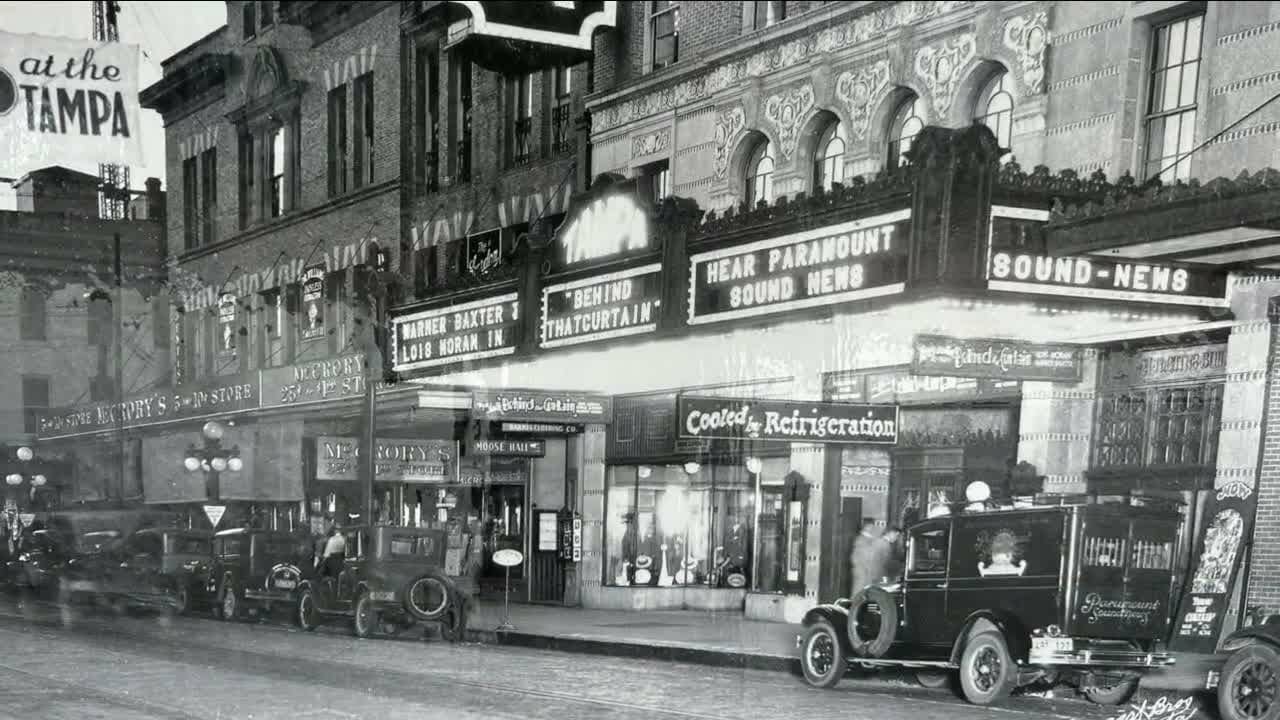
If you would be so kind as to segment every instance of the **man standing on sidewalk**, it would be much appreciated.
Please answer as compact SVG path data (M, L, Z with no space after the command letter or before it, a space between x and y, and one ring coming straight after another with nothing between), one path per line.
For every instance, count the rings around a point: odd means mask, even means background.
M850 597L877 580L883 574L882 561L884 554L881 547L883 543L874 520L866 519L859 535L854 542L850 558L852 579Z

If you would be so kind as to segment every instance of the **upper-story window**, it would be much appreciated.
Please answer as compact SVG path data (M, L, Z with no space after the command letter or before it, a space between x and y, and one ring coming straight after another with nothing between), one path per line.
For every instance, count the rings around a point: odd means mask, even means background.
M47 296L37 288L29 286L22 286L19 303L20 319L20 339L42 341L47 339Z
M270 0L265 0L261 2L260 15L260 27L264 30L274 24L274 19L275 3Z
M347 128L347 85L343 84L330 90L328 94L328 189L330 196L342 195L348 190L347 175L349 148Z
M455 145L455 164L456 180L461 182L470 181L472 169L472 71L471 64L455 54L451 59L455 61L450 64L454 76L452 84L451 103L453 110L452 121L453 129L451 134Z
M755 207L759 202L771 203L773 198L772 176L774 168L774 158L771 145L767 140L762 140L753 151L746 166L745 196L750 206Z
M249 39L255 36L257 31L257 21L256 17L257 3L253 0L246 0L242 6L242 14L243 34L245 39Z
M753 28L757 30L770 26L785 19L786 13L786 3L781 0L756 0L753 4Z
M671 195L670 174L669 160L662 160L647 165L642 168L641 183L645 193L654 204L658 204Z
M988 81L979 95L975 111L975 121L984 124L993 132L1000 147L1008 150L1011 146L1013 99L1007 88L1007 73L1001 70Z
M285 130L283 126L276 125L271 129L268 136L269 154L268 158L269 164L267 172L270 196L269 201L269 213L271 217L278 217L285 212L285 170L286 166L285 151Z
M846 150L847 138L843 125L838 120L829 124L819 138L814 158L814 187L830 188L833 184L842 182L844 177L844 155Z
M509 115L511 138L511 148L510 164L515 165L524 165L532 159L533 127L533 74L522 74L510 78L508 82L510 87L509 102L510 111Z
M438 191L439 169L439 115L440 101L438 48L433 45L418 47L415 77L415 96L417 120L416 136L418 151L418 169L422 189L427 192Z
M253 220L253 213L255 193L255 137L249 133L243 133L238 137L239 155L239 222L241 230L247 228Z
M354 102L353 125L354 129L353 176L353 187L358 188L372 184L374 180L374 102L373 73L360 74L353 82Z
M554 101L551 120L552 150L556 154L568 153L571 149L571 134L572 92L574 79L572 66L560 66L553 71Z
M890 127L888 161L889 167L897 167L908 163L907 155L916 137L924 129L924 122L919 113L919 98L913 94L901 103L895 113Z
M652 69L656 70L675 63L678 59L679 3L668 0L653 0L650 7L649 30L651 38Z
M216 149L210 148L197 155L183 160L184 243L185 249L192 249L215 241L217 194L217 172Z
M1203 14L1179 19L1154 29L1147 122L1146 176L1150 178L1158 177L1166 181L1189 178L1191 170L1189 155L1194 145Z

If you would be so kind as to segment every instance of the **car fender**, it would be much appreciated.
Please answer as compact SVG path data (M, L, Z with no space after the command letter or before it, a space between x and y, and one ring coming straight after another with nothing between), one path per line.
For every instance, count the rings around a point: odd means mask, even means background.
M1266 623L1243 628L1232 633L1223 643L1221 647L1221 652L1233 652L1247 645L1257 642L1268 644L1280 650L1280 622L1276 623Z
M848 608L834 602L814 607L807 611L802 620L802 626L808 628L820 620L826 620L831 623L837 632L842 647L847 657L853 650L848 637Z
M1030 651L1030 633L1021 622L1011 613L998 609L983 609L972 613L965 621L954 642L950 660L954 663L958 664L964 651L965 644L975 626L983 623L988 624L1002 634L1012 657L1019 662L1026 662Z

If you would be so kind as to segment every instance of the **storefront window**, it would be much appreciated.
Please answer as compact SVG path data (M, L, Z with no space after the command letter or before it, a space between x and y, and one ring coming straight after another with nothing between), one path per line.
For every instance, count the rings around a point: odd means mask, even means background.
M679 586L746 587L750 581L753 556L752 538L756 489L752 475L741 464L690 466L686 467L667 465L610 467L609 472L606 531L607 553L606 584L618 586Z

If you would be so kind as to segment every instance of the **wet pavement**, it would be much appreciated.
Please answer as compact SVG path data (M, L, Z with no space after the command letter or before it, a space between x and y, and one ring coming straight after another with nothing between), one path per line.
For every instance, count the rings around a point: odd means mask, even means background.
M547 720L661 718L772 718L908 720L967 720L971 718L1108 718L1118 713L1074 700L1016 697L997 709L969 706L949 692L848 680L832 691L814 691L787 674L469 644L451 645L411 631L397 640L353 638L341 622L310 634L277 622L226 623L207 618L124 615L5 600L0 607L0 718L317 718L534 718Z

